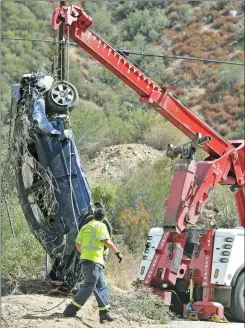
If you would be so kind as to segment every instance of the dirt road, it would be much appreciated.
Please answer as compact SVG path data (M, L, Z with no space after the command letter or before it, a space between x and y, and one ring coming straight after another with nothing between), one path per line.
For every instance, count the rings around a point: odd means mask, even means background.
M2 306L2 327L7 328L97 328L102 327L99 323L97 307L95 302L93 299L89 300L82 310L78 314L78 318L62 318L61 314L69 300L67 300L61 304L62 299L58 297L53 297L41 295L10 295L1 298ZM234 323L220 324L212 322L192 322L183 320L177 321L173 321L167 324L153 324L150 322L138 322L129 320L115 311L115 315L116 321L108 324L104 324L103 327L113 328L226 328L243 328L245 324L239 323ZM52 310L44 312L33 312L36 311L41 311L53 308L57 307Z

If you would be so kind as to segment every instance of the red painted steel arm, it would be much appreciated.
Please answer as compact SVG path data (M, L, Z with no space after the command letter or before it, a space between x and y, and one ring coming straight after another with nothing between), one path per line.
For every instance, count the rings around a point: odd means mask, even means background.
M200 133L204 136L208 135L212 140L203 146L207 153L214 158L222 156L229 148L232 149L233 147L190 110L182 104L164 89L159 86L155 83L103 40L95 33L87 28L92 24L92 18L87 15L80 7L70 6L56 9L53 15L52 28L57 29L62 20L66 26L66 32L69 33L71 39L74 41L83 49L96 59L141 96L141 101L149 103L153 105L157 111L189 137L191 139L195 138L196 133Z
M201 163L194 169L192 173L187 170L180 173L176 171L175 178L178 183L173 183L168 202L170 204L166 211L165 221L164 225L171 227L174 223L178 232L184 231L187 224L186 216L190 224L195 224L201 211L204 207L210 193L217 183L223 183L232 184L240 188L244 187L244 141L233 142L229 142L225 140L189 109L182 104L164 88L162 88L155 83L108 44L89 28L92 23L92 18L87 15L81 8L74 6L60 7L55 10L53 15L52 26L56 30L62 21L65 26L65 33L83 49L97 60L126 84L134 90L140 95L140 101L146 103L153 105L156 110L180 130L193 140L198 132L202 136L208 136L212 139L204 144L203 148L210 156L207 163ZM240 189L236 195L236 199L241 225L244 226L244 195ZM184 186L180 187L179 183L180 179L180 174Z
M245 227L245 199L244 190L243 188L239 188L236 192L235 194L235 198L238 212L240 226Z

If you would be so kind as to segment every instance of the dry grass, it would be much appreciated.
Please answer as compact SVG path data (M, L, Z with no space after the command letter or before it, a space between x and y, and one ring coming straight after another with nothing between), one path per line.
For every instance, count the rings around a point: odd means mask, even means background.
M119 265L117 258L112 254L109 255L106 269L106 278L109 288L110 302L113 308L113 312L118 314L128 320L151 324L158 323L164 324L170 321L174 316L170 311L168 306L164 305L160 297L152 293L151 289L142 287L137 284L132 285L136 280L141 257L130 252L128 250L125 246L120 245L120 250L123 255L123 260Z
M127 290L132 289L132 282L136 280L137 276L137 271L141 260L140 256L137 256L130 252L129 251L126 246L120 246L120 251L123 255L123 261L119 264L117 257L113 254L109 254L108 260L106 268L106 281L110 284L119 288L123 290Z
M127 291L123 291L111 286L110 289L110 294L111 304L113 308L113 312L118 313L126 319L130 321L131 320L139 322L152 324L157 323L165 324L175 317L170 311L168 306L164 305L160 297L152 293L150 289L142 288L137 290Z

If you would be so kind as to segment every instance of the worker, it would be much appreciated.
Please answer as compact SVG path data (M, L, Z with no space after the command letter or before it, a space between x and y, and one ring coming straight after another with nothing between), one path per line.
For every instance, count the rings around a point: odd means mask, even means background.
M105 251L105 246L110 250L114 252L120 263L122 260L122 256L110 238L108 230L106 226L103 222L105 218L105 210L101 207L96 207L93 214L93 220L82 227L76 239L76 248L80 254L81 264L81 271L82 281L80 287L80 289L70 304L66 308L62 315L65 317L75 317L76 314L94 292L99 308L100 323L103 323L107 321L113 321L109 311L108 289L104 281L104 271L105 263L104 259Z

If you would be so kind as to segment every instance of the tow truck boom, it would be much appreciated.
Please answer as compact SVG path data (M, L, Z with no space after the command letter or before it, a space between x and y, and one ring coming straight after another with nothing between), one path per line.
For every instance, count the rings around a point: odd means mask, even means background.
M167 87L162 88L155 83L108 44L89 28L92 23L92 18L85 13L83 9L72 5L67 7L59 7L53 12L52 25L53 29L57 29L61 23L64 23L65 29L65 33L83 49L107 68L126 84L139 94L141 102L150 104L162 115L169 121L187 135L192 140L199 136L197 143L201 144L202 138L207 138L203 145L203 149L211 156L205 161L194 167L189 162L188 166L193 173L185 174L179 169L173 180L183 180L182 190L179 186L178 191L179 203L176 208L176 191L177 187L173 181L164 222L165 228L172 230L176 228L179 232L184 231L188 223L195 224L199 217L211 192L217 183L229 184L237 187L238 189L235 194L241 225L245 226L244 213L245 215L244 195L242 189L244 186L244 141L226 141L190 110L182 104L172 95L167 91ZM174 205L171 199L171 194L174 199ZM197 180L196 174L200 174Z
M203 146L208 154L214 158L222 156L229 148L234 149L229 143L220 136L205 123L199 119L196 115L182 104L170 94L167 92L167 88L162 88L155 83L131 63L123 56L102 39L88 27L92 24L92 18L87 15L80 7L72 6L67 7L61 7L56 9L53 15L52 27L56 30L63 21L66 31L71 39L94 58L107 68L141 96L140 101L146 103L152 104L156 110L191 139L193 139L198 132L203 136L211 136L211 141Z

